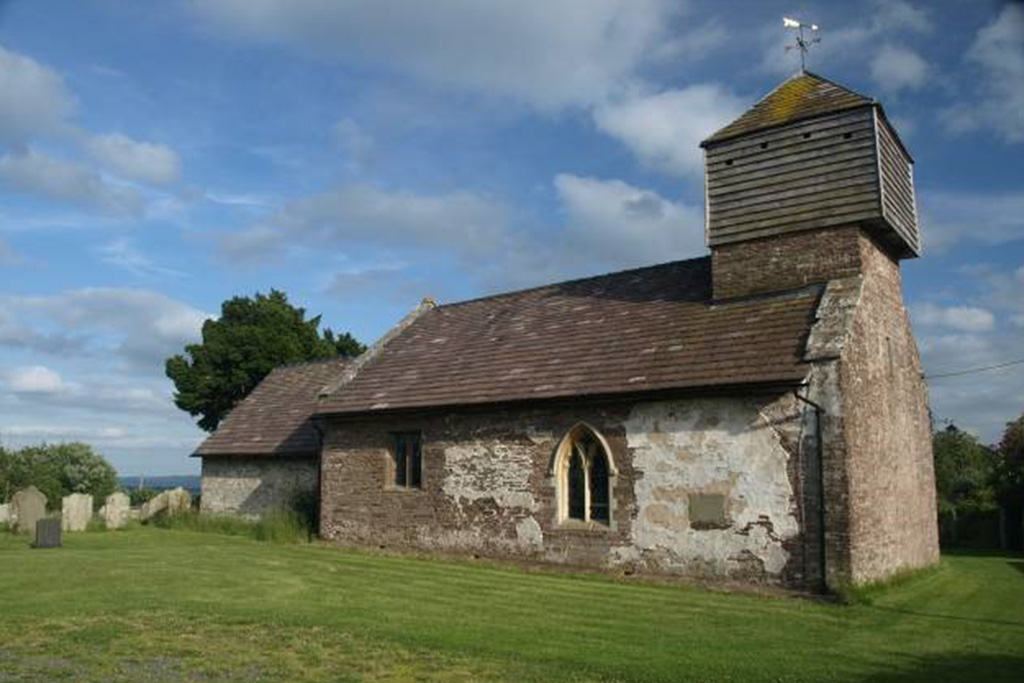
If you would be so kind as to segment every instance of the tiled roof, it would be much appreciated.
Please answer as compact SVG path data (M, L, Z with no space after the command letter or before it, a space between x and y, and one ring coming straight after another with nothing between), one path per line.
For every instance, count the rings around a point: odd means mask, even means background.
M703 146L757 130L774 127L817 116L872 104L873 100L843 87L813 73L804 72L786 80L741 116L702 142Z
M807 372L801 356L818 297L817 289L723 305L710 304L710 259L705 257L557 284L443 306L425 312L390 341L347 384L321 398L318 414L337 414L674 389L800 381Z
M279 367L266 376L247 397L239 403L194 453L198 456L223 455L301 456L320 454L319 436L310 421L321 388L342 375L345 363L342 359L325 361Z

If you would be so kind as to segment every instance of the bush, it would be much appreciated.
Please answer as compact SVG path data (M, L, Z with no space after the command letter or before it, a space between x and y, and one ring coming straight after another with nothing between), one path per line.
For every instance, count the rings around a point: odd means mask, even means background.
M126 492L129 497L131 507L138 507L149 501L161 492L151 488L137 488L135 489L127 490Z
M73 493L86 493L94 496L94 504L101 505L103 500L117 489L116 471L102 456L94 451L90 445L79 442L71 442L27 447L12 451L0 450L0 494L6 499L16 491L30 485L36 486L46 497L50 508L59 509L63 497Z

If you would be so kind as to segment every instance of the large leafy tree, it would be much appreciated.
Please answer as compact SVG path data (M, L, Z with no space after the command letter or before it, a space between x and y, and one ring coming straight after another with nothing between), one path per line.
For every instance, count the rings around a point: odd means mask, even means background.
M86 493L94 495L94 503L99 504L118 487L116 470L88 444L77 442L54 444L43 444L0 453L0 496L9 497L14 491L34 484L47 498L50 508L59 508L63 497L72 493Z
M1005 505L1020 506L1024 505L1024 413L1016 420L1009 423L997 448L998 457L995 475L996 491L999 498Z
M992 480L996 462L995 454L970 434L952 424L933 435L933 442L938 509L940 520L954 542L956 541L957 520L969 515L990 513L995 511L996 503Z
M199 427L212 432L232 408L243 398L274 368L284 364L358 355L366 348L348 333L336 334L331 329L319 330L320 315L307 319L305 309L291 305L283 292L272 289L268 295L258 293L253 297L235 297L223 303L220 318L206 321L202 329L202 343L186 345L184 355L176 355L166 361L166 373L176 386L174 399L177 406L195 416L200 416Z

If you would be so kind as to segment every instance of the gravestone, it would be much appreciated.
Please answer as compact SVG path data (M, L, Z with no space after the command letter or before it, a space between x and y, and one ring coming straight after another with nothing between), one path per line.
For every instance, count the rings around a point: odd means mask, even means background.
M104 520L107 529L118 529L123 527L128 520L130 508L130 501L129 496L122 492L116 492L106 498L105 504L101 510L101 515Z
M93 513L93 498L90 494L74 493L62 498L62 530L74 532L85 531Z
M61 531L62 524L61 520L52 518L38 520L36 526L35 540L32 544L34 548L57 548L61 547Z
M46 515L46 496L33 486L27 488L20 490L13 495L10 503L11 514L15 521L15 530L20 533L28 533L34 537L37 522Z
M9 504L0 504L0 524L11 524L10 508Z
M187 511L191 506L191 496L187 491L180 487L176 489L162 492L143 505L140 516L142 520L148 520L163 512L169 515L175 515Z

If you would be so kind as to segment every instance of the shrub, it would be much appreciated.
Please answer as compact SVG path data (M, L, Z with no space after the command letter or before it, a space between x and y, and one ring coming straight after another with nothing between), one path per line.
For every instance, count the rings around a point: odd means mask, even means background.
M11 451L0 450L0 493L7 497L15 491L30 485L36 486L47 498L49 507L59 510L62 497L74 493L87 493L94 496L94 502L98 504L117 488L116 471L102 456L94 451L90 445L79 442L31 446Z
M129 497L131 507L137 507L142 505L150 500L160 493L158 490L150 488L134 488L136 489L127 490L126 492Z

